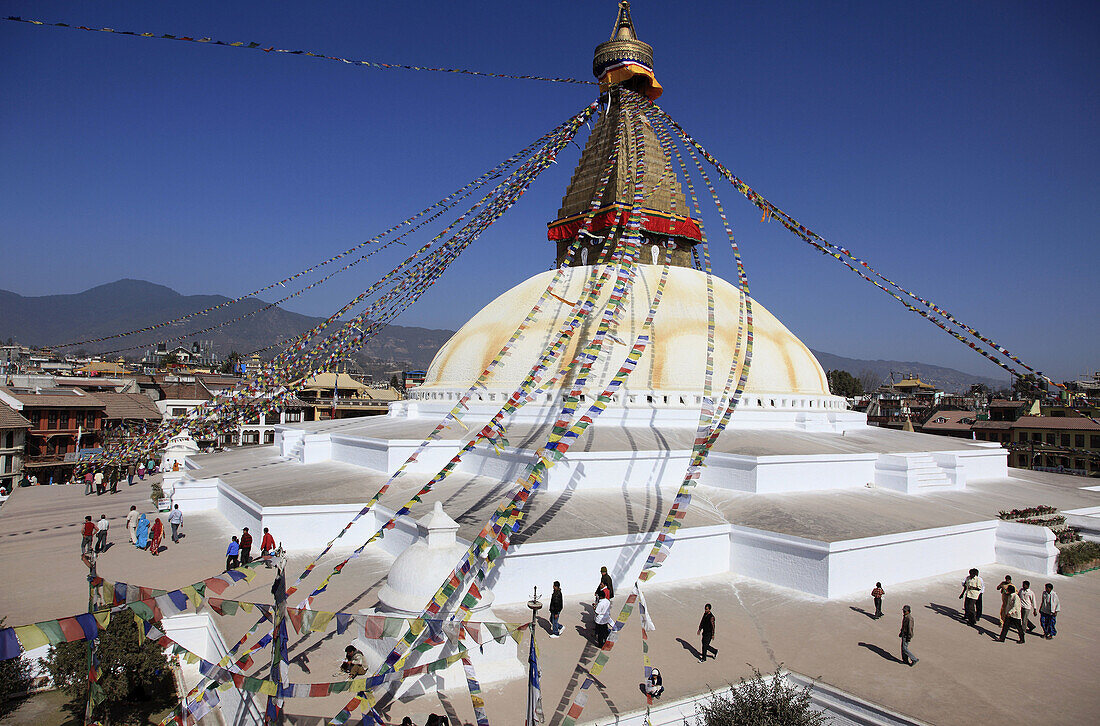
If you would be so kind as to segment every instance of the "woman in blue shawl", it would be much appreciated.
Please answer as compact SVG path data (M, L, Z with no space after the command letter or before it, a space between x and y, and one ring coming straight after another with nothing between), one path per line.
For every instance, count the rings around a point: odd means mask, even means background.
M139 517L136 529L136 544L139 549L146 549L149 543L149 522L145 514L143 512Z

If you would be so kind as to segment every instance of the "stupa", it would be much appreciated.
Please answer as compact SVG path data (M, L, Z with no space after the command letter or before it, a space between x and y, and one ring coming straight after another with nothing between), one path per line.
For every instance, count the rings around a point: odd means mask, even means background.
M649 584L726 574L750 577L819 597L837 597L866 589L869 571L886 585L999 561L1038 573L1054 570L1053 534L1047 529L999 521L997 511L1045 503L1071 512L1097 506L1100 494L1077 487L1069 478L1007 469L1006 451L995 444L872 427L841 398L830 394L824 371L809 349L762 304L753 299L755 345L745 391L725 432L717 439L667 559ZM558 262L570 261L549 297L543 295L557 272L538 273L490 302L467 322L436 355L422 384L380 417L279 425L274 445L190 457L173 499L186 511L216 508L237 526L271 527L290 551L317 551L356 513L471 388L538 300L546 298L509 355L473 390L461 423L453 422L395 480L385 499L344 534L351 547L369 538L499 410L558 333L586 282L606 270L600 256L616 238L633 198L631 149L621 147L591 228L583 231L578 217L590 203L612 147L626 89L655 98L662 90L654 77L652 48L638 39L626 3L621 3L611 39L596 48L594 71L604 94L598 118L548 235ZM667 258L667 285L651 329L651 342L627 382L530 499L524 524L486 584L500 603L526 602L534 585L545 591L557 579L566 593L591 593L605 565L619 589L633 584L684 475L707 390L708 276L696 263L700 224L689 216L680 180L667 174L666 156L654 131L643 123L642 136L646 156L640 265L614 329L590 372L580 406L600 392L618 369L648 312ZM431 547L417 521L441 503L457 524L455 554L470 543L543 444L573 379L568 372L503 421L508 442L475 448L376 545L394 556ZM715 328L713 362L716 397L729 371L744 365L744 347L736 344L745 304L740 290L712 274ZM562 366L591 336L611 293L607 285L591 315L552 366ZM378 607L414 612L395 571ZM579 236L580 253L567 256Z

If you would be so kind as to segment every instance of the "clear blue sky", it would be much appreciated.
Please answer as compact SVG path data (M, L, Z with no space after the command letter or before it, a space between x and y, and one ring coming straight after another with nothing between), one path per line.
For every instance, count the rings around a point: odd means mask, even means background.
M963 2L739 2L673 3L639 0L632 6L639 35L655 47L657 75L667 90L660 103L732 170L786 211L1059 379L1100 368L1096 211L1100 197L1099 4L1083 3ZM466 182L570 115L592 98L594 87L357 68L303 57L0 22L0 287L28 295L74 292L124 277L147 279L185 292L239 295L376 234ZM589 78L592 48L609 36L615 1L563 3L2 2L0 14L129 30L241 40L379 61ZM996 367L791 235L725 186L721 190L744 253L753 293L811 347L848 356L920 360L998 376ZM497 294L553 263L544 223L554 216L578 154L574 148L397 323L455 328ZM393 265L392 256L371 267L364 263L289 307L302 313L326 314ZM717 270L733 279L731 255L721 251Z

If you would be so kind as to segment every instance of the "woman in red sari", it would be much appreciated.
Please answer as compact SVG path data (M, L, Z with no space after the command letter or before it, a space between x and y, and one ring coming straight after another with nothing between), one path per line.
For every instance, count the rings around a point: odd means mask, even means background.
M150 547L153 557L158 555L163 533L163 525L159 517L155 521L151 529L150 536Z

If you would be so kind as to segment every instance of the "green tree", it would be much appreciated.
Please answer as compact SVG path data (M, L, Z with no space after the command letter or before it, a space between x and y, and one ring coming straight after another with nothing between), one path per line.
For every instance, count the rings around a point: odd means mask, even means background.
M166 368L172 365L179 363L179 357L176 351L172 351L163 356L161 362L161 367Z
M96 715L111 723L147 723L151 715L172 707L176 698L169 662L158 644L146 638L140 642L135 619L124 611L113 616L108 627L100 632L97 650L100 666L99 685L103 688L105 700L97 706ZM81 713L88 696L88 649L85 641L58 644L50 648L46 663L55 684L72 698L72 710Z
M829 723L829 717L813 708L811 704L812 687L799 687L791 685L783 678L781 669L777 668L770 682L766 681L760 671L754 668L752 679L743 678L727 693L715 694L708 700L697 704L696 726L822 726Z
M230 351L220 369L222 373L232 374L236 372L237 364L242 360L243 356L237 351Z
M855 377L847 371L843 370L832 370L827 373L827 379L829 384L830 392L834 395L846 397L852 397L860 395L864 392L863 384Z
M0 718L17 709L21 702L17 699L28 691L32 684L32 680L30 664L21 655L16 658L0 661ZM0 619L0 628L5 627L4 619Z
M398 378L396 374L391 376L389 383L390 387L396 390L400 390L401 387Z

